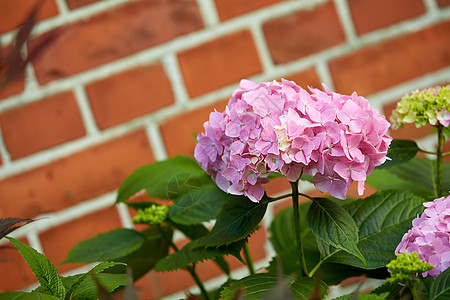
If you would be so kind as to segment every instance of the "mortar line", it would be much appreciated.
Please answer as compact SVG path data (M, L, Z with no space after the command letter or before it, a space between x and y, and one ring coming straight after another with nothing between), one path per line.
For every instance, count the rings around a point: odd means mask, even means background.
M199 7L201 13L206 26L209 27L216 25L219 23L219 19L217 10L212 0L197 0L197 3Z
M151 122L147 125L146 130L146 132L156 161L159 161L164 160L168 158L168 155L166 150L164 144L159 128L158 124L155 122Z
M352 18L348 4L346 0L334 0L334 1L339 19L349 44L351 45L355 45L358 43L358 39L354 25L352 21Z
M176 55L173 53L169 53L162 58L162 62L165 70L169 78L171 84L172 90L174 94L176 103L181 105L185 105L189 100L189 96L187 91Z
M74 93L83 121L85 127L88 135L97 136L99 135L100 131L95 121L91 107L84 87L80 85L74 85Z
M264 73L268 74L272 72L274 68L274 64L272 59L270 53L267 43L265 39L262 27L262 25L258 23L253 23L250 27L256 46L259 57L261 62L262 62Z
M134 227L130 213L126 204L122 203L117 203L119 204L115 205L117 211L119 215L121 221L122 227L130 229L133 229Z

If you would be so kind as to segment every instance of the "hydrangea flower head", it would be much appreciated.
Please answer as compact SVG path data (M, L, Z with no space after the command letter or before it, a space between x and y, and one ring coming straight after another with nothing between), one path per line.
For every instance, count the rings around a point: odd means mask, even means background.
M434 278L436 277L450 266L450 196L435 199L431 202L423 203L426 208L421 216L414 219L412 222L413 227L403 236L402 240L397 247L395 251L396 254L403 253L409 253L416 252L421 260L430 263L434 268L428 271L423 272L422 275L424 277L428 276Z
M419 91L417 90L408 95L406 95L397 103L397 107L393 112L391 119L394 128L399 128L408 123L415 123L416 127L420 127L428 124L435 125L439 123L445 127L448 127L450 123L450 85L445 86L439 86Z
M267 183L269 172L281 172L291 182L297 181L302 173L313 176L313 182L318 189L338 198L345 199L348 187L353 181L358 181L358 191L362 194L366 177L377 166L385 161L388 147L392 139L385 134L390 125L385 118L369 105L368 100L354 93L349 96L331 92L325 85L325 91L314 89L308 92L291 81L282 79L281 81L257 83L242 79L240 88L235 90L224 112L211 112L209 121L204 123L205 132L198 135L194 155L204 170L208 172L220 188L232 194L244 194L255 202L261 200L264 194L264 189L260 184Z

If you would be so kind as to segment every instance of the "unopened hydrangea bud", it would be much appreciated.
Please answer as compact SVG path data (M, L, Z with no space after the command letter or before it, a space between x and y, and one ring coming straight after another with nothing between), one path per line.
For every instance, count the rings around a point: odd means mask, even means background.
M391 271L391 277L386 279L392 283L403 283L405 284L410 281L418 281L416 277L418 273L422 273L432 269L434 267L427 262L421 261L417 253L418 252L406 253L399 253L396 259L387 264L387 268Z
M169 210L169 207L164 205L154 204L144 209L140 209L139 208L138 213L133 219L133 223L138 224L158 225L162 223L166 218Z
M438 86L420 91L416 90L410 94L404 96L397 104L397 106L391 117L391 121L393 124L393 128L399 128L408 123L415 123L416 127L420 127L428 124L435 125L439 122L443 126L448 127L450 122L450 85L445 86Z

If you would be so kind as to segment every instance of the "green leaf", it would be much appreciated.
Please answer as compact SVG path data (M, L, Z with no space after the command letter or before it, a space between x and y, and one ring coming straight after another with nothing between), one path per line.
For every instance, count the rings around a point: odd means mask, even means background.
M272 290L279 280L277 274L267 273L259 273L248 276L236 281L232 282L221 291L221 299L228 300L235 299L236 293L242 289L244 298L248 300L259 299ZM325 295L328 287L322 282L316 283L317 279L305 277L297 279L294 277L288 276L284 276L283 280L286 280L288 286L293 295L294 299L301 299L308 300L313 294L317 284L319 287L319 292L321 296Z
M388 292L381 294L365 294L361 293L345 295L338 297L332 300L349 300L353 299L364 300L383 300L387 298L389 294Z
M395 299L400 298L399 295L400 291L405 287L397 283L385 282L370 292L370 294L376 294L381 295L387 293L390 300L391 299Z
M24 243L10 237L6 237L18 250L21 255L25 260L35 275L41 286L42 286L46 293L60 298L64 298L65 294L65 289L57 270L54 265L50 262L48 258L43 255Z
M125 263L132 271L134 281L145 275L149 271L154 268L154 267L159 260L168 255L169 249L169 245L165 238L163 238L160 231L156 228L151 228L142 232L146 239L138 249L123 257L115 259L115 261ZM107 273L121 274L126 273L126 267L122 266L117 266L104 271ZM166 235L170 237L172 236L172 231L167 230Z
M204 236L209 233L209 231L204 225L200 224L189 225L185 225L173 222L169 216L168 221L170 225L171 225L180 231L187 237L192 240L197 239Z
M364 199L360 199L353 202L345 207L355 221L359 231L359 240L358 248L363 254L367 262L367 267L360 260L342 251L334 249L330 250L330 258L326 261L345 264L361 268L374 269L385 267L386 264L396 257L394 252L403 235L412 227L412 219L424 211L423 199L406 191L382 191Z
M82 285L78 286L75 290L72 296L72 299L79 299L94 300L98 299L97 286L92 276L87 276L84 281ZM111 292L121 286L125 286L127 283L127 274L119 274L97 273L95 275L97 279L108 292ZM85 274L80 274L78 275L70 276L62 278L64 284L67 288L71 286L81 278Z
M235 196L227 194L218 188L216 184L210 184L197 189L193 189L177 198L171 207L169 213L171 220L177 223L186 225L195 224L199 224L215 219L225 203Z
M239 197L234 197L227 202L218 216L215 224L211 231L205 236L199 240L198 246L213 247L229 244L246 238L255 230L265 214L267 207L267 203L255 203L251 201L246 197L241 196Z
M195 240L200 238L204 236L209 233L209 231L205 226L201 224L189 225L184 225L176 223L175 223L169 218L168 217L168 222L173 226L180 231L187 237L192 240ZM223 270L225 274L229 275L230 274L230 270L229 265L223 257L215 257L214 262Z
M432 194L432 192L421 184L420 183L416 183L402 179L391 173L391 169L375 169L367 178L366 183L380 191L399 190L404 190L409 191L419 196L424 197L430 197Z
M428 295L430 300L441 300L450 299L450 268L448 268L433 280L431 285L429 289L429 295Z
M120 228L115 230L100 234L90 239L78 243L69 253L67 259L62 263L89 263L116 259L124 256L138 249L145 241L145 237L140 232L130 229Z
M279 258L278 260L281 264L281 267L284 274L289 275L300 270L300 267L298 259L297 247L295 242L296 238L295 229L293 218L293 210L292 206L289 206L276 214L269 228L270 236L270 241L274 248ZM303 248L306 257L308 257L307 261L306 261L308 269L312 269L315 265L320 257L320 254L310 253L311 246L316 249L316 239L307 225L307 213L311 202L306 202L299 205L301 235ZM276 264L277 264L276 260L273 260L268 269L272 272L276 273L277 269Z
M415 184L419 184L425 187L432 195L434 194L433 167L433 161L425 158L414 158L407 163L409 164L403 164L389 169L390 172L399 178L407 181L412 182Z
M417 157L404 164L398 165L386 170L380 170L376 169L371 175L369 175L366 182L372 186L380 190L390 190L394 189L401 190L408 190L419 196L421 196L431 200L435 198L434 187L435 165L435 161L424 158L417 158ZM443 181L443 190L446 191L450 190L450 176L444 176ZM450 173L450 163L444 161L443 166L443 173L446 174Z
M364 257L361 253L357 246L359 240L358 233L358 228L355 222L349 213L344 209L330 200L325 198L315 198L309 209L307 218L308 220L308 225L316 236L322 241L338 249L341 249L357 257L365 264L366 262Z
M184 246L181 250L170 255L165 257L158 262L155 267L155 271L160 272L173 271L178 269L185 268L194 263L201 262L205 260L214 259L220 256L229 255L233 255L244 263L240 255L240 251L243 246L243 241L236 242L228 245L215 248L207 248L201 247L200 249L197 245L197 241L192 241Z
M407 140L401 140L393 139L389 147L387 155L391 160L388 160L377 168L390 168L396 165L402 164L407 162L414 158L419 150L419 149L415 141Z
M103 262L97 265L88 272L84 274L81 274L81 275L78 279L68 290L65 296L65 299L72 299L74 293L78 287L82 286L88 276L92 274L97 274L109 268L113 267L117 265L123 265L123 263L116 262L112 262L106 261L108 262Z
M0 293L0 300L53 300L62 299L48 294L37 292L22 292L18 291L16 292L10 292Z
M151 196L163 199L173 199L191 189L198 189L204 184L212 182L210 176L204 172L195 160L189 157L180 155L169 159L144 166L138 169L133 173L122 183L117 196L116 203L123 202L140 191L145 190Z

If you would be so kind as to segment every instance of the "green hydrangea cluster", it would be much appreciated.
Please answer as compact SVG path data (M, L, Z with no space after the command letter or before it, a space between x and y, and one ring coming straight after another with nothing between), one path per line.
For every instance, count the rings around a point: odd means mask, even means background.
M445 127L449 126L450 118L450 85L439 86L421 91L416 90L410 94L404 96L397 104L397 106L391 117L391 121L394 129L402 127L405 123L415 123L417 128L427 124L436 125L438 122Z
M387 264L387 268L391 271L391 277L386 279L392 283L403 283L405 284L412 281L418 281L418 279L414 277L418 274L432 269L434 265L432 265L427 262L421 261L417 253L417 252L408 253L404 252L399 254L395 260L393 260Z
M138 213L133 219L133 223L138 224L158 225L162 223L166 218L169 211L169 207L164 205L154 204L144 209L140 209L139 208Z

